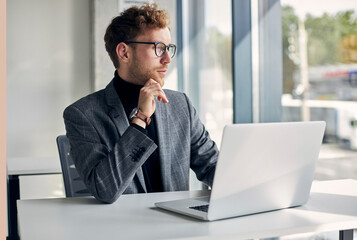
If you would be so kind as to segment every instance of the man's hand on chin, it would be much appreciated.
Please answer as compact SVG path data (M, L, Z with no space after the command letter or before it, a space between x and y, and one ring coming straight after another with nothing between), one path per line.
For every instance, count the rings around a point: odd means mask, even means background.
M155 97L157 97L158 101L160 101L164 103L168 103L168 100L166 96L159 83L153 79L149 79L141 89L140 91L138 105L137 107L148 117L151 117L153 113L154 113L156 108ZM145 128L146 124L142 120L135 118L131 122L134 123Z

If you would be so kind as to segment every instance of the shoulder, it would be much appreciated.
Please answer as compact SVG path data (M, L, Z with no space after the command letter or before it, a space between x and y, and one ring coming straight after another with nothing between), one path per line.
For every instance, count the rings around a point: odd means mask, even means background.
M181 116L191 116L195 111L194 107L192 103L186 94L182 92L171 90L169 90L165 89L164 91L169 101L170 102L164 106L172 113L175 113Z
M191 101L187 95L185 95L187 94L182 92L171 90L169 90L165 89L164 91L168 99L171 104L171 106L175 106L181 108L186 108L191 114L194 110L195 112L195 109Z
M167 96L169 101L171 101L187 103L188 100L189 102L189 100L186 94L182 92L176 91L174 90L164 89L164 91L166 95Z
M86 115L87 114L103 107L105 104L105 96L104 89L93 93L81 98L68 106L64 111L64 115L66 112L70 112L74 110L80 111L81 112Z

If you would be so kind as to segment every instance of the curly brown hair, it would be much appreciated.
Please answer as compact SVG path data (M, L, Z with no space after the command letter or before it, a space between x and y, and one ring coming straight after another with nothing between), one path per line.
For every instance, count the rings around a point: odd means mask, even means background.
M116 46L121 42L132 40L139 35L142 30L146 28L163 28L168 27L169 23L169 17L168 13L164 10L159 10L156 4L146 4L139 7L138 6L134 6L127 9L118 16L114 18L110 24L107 28L104 38L106 51L107 51L113 63L115 68L119 68L119 63L118 58L116 52Z

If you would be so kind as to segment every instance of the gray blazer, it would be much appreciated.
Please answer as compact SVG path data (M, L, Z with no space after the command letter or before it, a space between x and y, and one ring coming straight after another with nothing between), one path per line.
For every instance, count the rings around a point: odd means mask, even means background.
M64 120L67 134L71 147L71 155L79 174L89 190L99 202L112 203L122 194L139 193L146 193L146 185L141 167L157 147L159 152L161 172L164 191L180 191L189 189L189 168L193 169L198 179L208 185L212 185L215 168L218 155L218 150L215 143L210 139L209 135L188 98L184 93L169 90L165 90L169 103L156 102L155 116L158 139L158 146L147 136L130 125L119 97L111 81L106 88L82 98L65 109L64 114Z

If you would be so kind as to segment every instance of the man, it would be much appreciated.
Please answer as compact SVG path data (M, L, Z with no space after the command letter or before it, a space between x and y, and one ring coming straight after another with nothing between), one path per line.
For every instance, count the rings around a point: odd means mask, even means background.
M130 8L114 19L108 27L104 38L106 49L116 69L114 78L106 88L82 98L65 109L64 116L67 134L71 147L71 156L81 177L89 190L100 202L113 203L122 194L169 191L189 190L189 168L193 169L198 179L208 185L212 184L218 153L216 145L210 138L191 103L185 94L174 91L162 90L168 65L175 53L177 47L172 44L168 24L168 14L154 5Z

